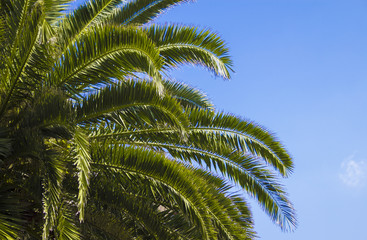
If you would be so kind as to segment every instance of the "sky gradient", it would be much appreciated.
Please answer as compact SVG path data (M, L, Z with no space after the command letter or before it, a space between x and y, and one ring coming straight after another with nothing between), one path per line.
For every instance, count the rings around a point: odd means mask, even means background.
M285 145L294 158L295 172L283 182L297 211L299 226L294 233L284 233L252 202L255 219L255 229L262 240L346 240L366 240L367 192L367 110L367 0L199 0L194 3L185 4L171 9L154 22L161 24L177 23L211 29L219 34L228 44L233 61L235 70L230 81L223 81L202 68L187 66L169 73L173 78L185 82L206 92L213 101L217 109L253 120L271 130Z

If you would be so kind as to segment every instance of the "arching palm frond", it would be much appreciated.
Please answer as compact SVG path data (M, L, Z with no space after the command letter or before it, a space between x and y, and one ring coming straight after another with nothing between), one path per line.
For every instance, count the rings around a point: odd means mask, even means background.
M113 77L118 78L137 72L145 72L150 76L157 80L161 63L158 51L152 43L141 30L137 29L106 26L94 28L85 34L73 45L69 46L65 55L57 62L52 70L49 74L49 84L59 86L69 90L71 95L81 92L87 87L109 81L108 79Z
M58 219L58 223L56 229L56 235L57 239L64 240L76 240L81 239L81 236L79 228L75 219L75 210L70 208L71 204L69 202L65 201L63 201L59 208Z
M35 4L35 6L29 7L32 10L28 10L27 4L31 3L24 3L22 10L22 16L14 26L9 27L12 37L11 43L8 50L8 55L1 73L1 84L2 98L0 108L0 116L2 116L7 109L19 106L19 101L17 100L28 96L23 94L23 92L26 88L28 80L35 77L34 71L28 65L33 62L37 61L37 56L34 54L36 49L35 48L36 42L38 38L39 29L43 19L41 8L39 4ZM16 11L19 10L13 5L14 9L6 16L7 21L12 21Z
M178 100L183 107L195 107L207 109L212 109L212 111L214 107L212 103L205 94L204 94L198 90L187 85L183 83L172 81L174 80L167 80L163 82L163 84L165 89L169 95Z
M52 25L56 24L61 18L65 16L65 11L67 11L74 0L43 0L43 5L45 14L45 18L48 23Z
M233 147L236 147L242 151L249 152L264 159L267 163L271 165L284 176L287 176L293 169L293 163L289 154L285 149L283 145L264 128L251 121L247 121L229 114L221 113L217 114L213 112L197 109L187 109L190 121L193 125L191 131L195 133L216 133L220 134L224 137L223 141Z
M44 162L46 171L47 177L44 181L43 186L45 190L43 194L43 205L44 217L45 221L43 225L43 239L48 239L50 231L54 226L55 228L57 223L59 212L59 207L62 202L62 181L64 180L65 170L66 172L65 166L61 160L56 156L55 157L56 153L52 154L50 150L48 155Z
M106 16L105 20L105 24L110 24L137 25L141 25L145 24L149 22L167 9L173 6L181 3L190 2L190 0L134 0L124 4L119 8L115 9L111 14Z
M148 35L158 47L160 51L160 55L165 59L164 68L169 69L186 63L204 66L213 72L218 76L228 79L230 78L230 74L232 63L228 55L228 50L223 41L215 34L207 30L200 30L194 27L189 27L169 25L163 26L154 25L146 29Z
M186 108L185 113L189 114L190 122L187 133L187 138L182 139L176 130L160 126L136 125L128 127L120 124L113 129L101 131L94 135L92 139L115 139L118 143L148 148L169 153L174 158L189 162L194 161L211 170L219 172L247 191L252 197L256 198L265 211L271 216L272 220L286 230L292 229L296 224L294 210L288 199L282 186L278 184L278 178L274 172L269 170L266 165L271 164L276 172L284 175L293 169L290 157L283 147L265 130L253 123L223 113L217 114L208 110Z
M113 180L112 176L123 174L120 178L123 179L127 174L131 175L128 181L134 181L136 175L145 178L145 184L152 182L146 186L138 184L140 193L136 192L132 195L127 195L134 198L141 196L145 198L144 202L157 201L153 199L161 199L160 202L155 202L158 215L163 215L159 208L162 205L161 209L170 208L170 206L164 204L164 197L169 196L175 200L180 212L184 212L186 216L190 216L191 226L197 226L202 238L204 238L216 235L212 221L216 222L226 229L227 234L240 237L244 234L242 226L236 224L230 220L238 213L231 200L216 190L218 184L212 185L213 178L205 173L196 171L190 168L182 168L179 164L172 161L150 151L127 147L120 147L117 145L112 145L109 150L104 149L96 150L96 155L92 155L97 159L91 164L95 167L103 169L111 169L116 172L108 175ZM194 186L185 182L189 179L195 179ZM132 188L128 186L121 188L131 192ZM110 201L117 201L118 195L110 198ZM169 190L170 194L161 194L162 192ZM143 189L150 189L150 193ZM114 192L120 192L117 188ZM162 228L157 227L156 231ZM183 173L186 177L182 178ZM107 196L103 193L102 196Z
M71 13L60 19L58 23L59 27L57 29L57 36L59 44L61 45L63 49L70 44L73 44L74 40L76 39L86 31L91 28L95 26L119 4L123 1L121 0L101 0L97 1L89 1L81 5Z
M95 121L104 116L106 116L113 112L124 111L120 113L127 116L129 109L134 116L134 111L137 111L141 114L135 115L134 122L139 117L143 116L152 118L156 122L162 122L171 127L184 131L188 123L186 115L183 112L182 108L176 100L168 96L162 96L156 91L155 86L151 82L135 81L128 81L102 89L94 94L90 94L77 108L78 115L76 122L81 123L91 121Z

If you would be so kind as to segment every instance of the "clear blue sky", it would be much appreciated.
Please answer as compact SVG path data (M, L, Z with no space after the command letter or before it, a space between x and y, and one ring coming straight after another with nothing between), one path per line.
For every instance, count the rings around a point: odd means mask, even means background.
M294 174L283 182L298 213L299 227L294 233L282 233L254 203L255 229L263 240L367 240L367 234L367 102L367 0L199 0L194 3L184 4L170 10L155 21L159 23L180 23L202 27L207 27L218 33L228 43L234 62L234 73L231 81L223 81L201 68L185 67L170 73L174 78L188 83L206 92L218 108L253 120L265 126L277 135L293 156L296 168Z

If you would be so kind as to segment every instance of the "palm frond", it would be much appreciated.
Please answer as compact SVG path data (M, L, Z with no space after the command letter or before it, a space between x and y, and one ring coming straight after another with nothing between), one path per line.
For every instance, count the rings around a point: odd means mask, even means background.
M133 0L124 5L120 8L113 11L113 13L106 17L105 22L108 24L113 24L134 25L141 25L145 24L149 22L156 17L169 8L179 4L187 2L192 2L189 0Z
M180 206L184 206L185 199L173 191L163 183L147 177L128 173L123 171L115 171L112 169L106 169L100 168L99 175L92 180L92 192L94 192L94 199L98 199L95 205L108 206L109 210L100 206L100 211L104 210L104 216L111 212L113 221L124 226L127 231L134 235L146 234L146 230L160 236L165 239L197 239L201 237L198 233L198 229L184 216L185 209L181 209ZM143 212L146 208L148 213L137 216L134 209L138 212ZM115 232L113 228L107 227L111 232ZM147 224L150 229L144 229ZM107 188L105 183L109 183ZM163 235L159 234L161 230ZM126 209L122 212L119 210ZM111 186L119 186L118 188ZM98 194L102 192L105 194ZM127 201L127 204L123 203Z
M17 193L16 193L15 189L10 188L2 182L0 185L0 239L14 240L18 239L21 235L21 230L25 224L23 217L22 211L24 211L24 207L21 202L21 196Z
M141 232L137 228L136 224L133 224L135 228L131 229L129 225L131 225L131 221L128 217L124 216L120 218L119 215L123 212L118 209L112 213L107 210L105 206L96 202L92 200L88 206L88 211L86 215L85 221L82 226L82 232L85 239L111 240L128 239L133 239L137 237L137 232ZM117 217L113 216L117 214Z
M63 181L66 169L62 161L56 156L57 152L53 152L52 150L49 150L47 156L44 160L46 171L46 178L44 181L44 186L43 186L45 190L43 194L43 199L44 223L42 238L45 240L49 239L49 234L51 229L56 227L58 216L60 210L59 208L61 203L62 197L62 181Z
M92 121L115 112L125 111L121 113L134 116L134 111L138 111L140 114L144 112L145 116L151 116L158 122L163 122L183 132L188 123L185 115L179 103L174 99L168 96L162 96L157 92L153 83L140 81L130 81L107 87L99 91L95 94L90 94L81 104L77 109L78 115L77 122L85 122ZM139 115L135 115L139 119Z
M189 86L181 82L176 82L172 80L164 80L163 84L165 91L173 97L178 100L183 107L195 107L214 110L213 109L214 107L212 103L205 94L196 89Z
M60 86L67 90L71 89L77 92L81 92L84 88L89 87L94 84L101 84L111 78L121 78L134 72L145 72L156 81L159 75L158 71L161 66L161 59L158 51L151 41L149 40L143 32L137 29L108 26L103 26L94 28L82 36L74 45L70 46L65 54L56 64L53 70L49 73L51 85Z
M52 25L56 24L59 21L61 17L65 16L65 11L69 9L71 4L74 0L43 0L43 5L45 14L45 18L48 23Z
M208 215L205 210L209 206L205 206L203 200L197 192L196 188L191 181L188 180L188 176L192 175L194 177L188 170L179 166L178 163L173 162L160 155L153 152L137 148L127 147L120 147L116 145L108 149L102 149L93 154L93 167L107 168L119 170L127 172L131 174L136 174L149 177L170 187L171 190L185 199L183 208L191 221L197 225L204 239L213 234L212 229Z
M190 27L170 25L163 26L153 25L145 30L148 35L158 47L160 51L160 55L165 59L164 68L167 69L178 66L184 63L199 65L206 67L216 75L226 79L230 79L230 74L232 63L228 54L228 49L223 41L219 37L219 36L205 29L201 30L195 27Z
M293 229L296 224L294 209L288 199L282 186L278 184L278 178L262 164L263 159L268 164L272 164L275 171L285 174L292 169L292 161L285 149L267 131L252 123L223 113L217 114L208 110L188 109L184 110L189 116L191 122L186 141L182 141L175 129L141 126L131 129L122 126L96 134L92 138L113 139L120 143L150 148L159 151L167 152L175 158L185 161L194 161L212 170L220 172L229 179L238 184L257 200L270 217L285 230Z
M149 134L150 137L148 141L140 142L134 139L130 136L128 141L117 141L121 144L126 144L136 146L148 147L158 151L162 151L167 152L176 159L180 159L184 161L194 161L213 171L218 171L229 179L242 187L251 196L255 198L267 213L271 216L272 220L285 229L292 229L292 226L296 224L294 217L294 210L281 185L279 185L276 177L263 166L259 160L250 155L245 155L239 152L234 152L230 151L224 146L220 149L212 148L210 142L202 142L203 145L208 144L211 151L180 145L163 143L155 141L153 134ZM198 142L189 137L187 142ZM109 134L110 139L114 134Z
M2 89L4 92L5 97L2 99L0 109L0 115L1 117L9 106L9 101L11 101L14 93L20 93L20 90L25 89L17 86L21 82L23 86L26 84L27 76L25 71L27 66L30 62L35 61L33 53L35 52L35 47L39 32L39 28L43 18L41 8L37 3L32 9L32 11L24 17L27 23L24 27L24 29L17 30L16 36L13 47L10 51L10 56L7 61L5 70L1 80L2 85Z
M22 33L26 27L28 23L29 14L30 14L35 6L39 6L36 0L16 0L12 1L8 0L3 0L5 1L1 1L1 11L2 9L1 16L5 20L7 28L7 36L9 40L12 44L10 50L11 54L14 54L16 50L16 44L21 40L23 33Z
M73 105L73 102L66 97L64 93L60 89L48 88L43 88L43 91L34 97L33 101L35 105L32 109L26 109L20 114L23 118L24 124L33 126L38 127L43 131L45 137L48 137L69 139L71 138L70 127L69 127L74 120L76 116L76 112ZM62 131L52 131L57 129ZM61 129L64 128L64 131Z
M75 160L76 160L75 164L78 170L78 183L79 185L78 202L79 220L82 222L84 218L87 199L91 169L90 162L91 160L89 144L89 140L87 134L81 128L77 128L74 135L75 151L76 157L75 155Z
M118 212L122 215L127 215L136 221L140 226L140 224L144 226L144 230L148 231L150 235L152 235L154 239L178 239L177 234L168 230L168 228L164 226L165 224L159 216L159 213L154 205L153 205L148 201L137 198L124 195L116 195L114 190L110 191L109 187L98 187L98 194L95 198L99 200L99 204L104 204L110 207L110 209L106 210L112 212L116 216Z
M96 1L89 1L81 5L70 14L68 14L64 19L60 19L58 31L58 38L61 45L63 49L70 44L88 29L96 25L118 5L123 0L100 0ZM53 0L49 0L53 3L59 1Z
M199 109L187 109L186 112L188 113L191 124L191 133L206 135L208 133L214 133L218 140L223 141L240 150L246 152L250 152L255 155L261 157L274 167L276 171L279 171L283 176L287 176L293 169L293 163L291 157L284 147L269 131L253 122L249 121L224 113L216 113ZM208 136L209 138L214 136Z
M58 220L58 224L56 229L57 239L64 240L77 240L81 239L79 228L76 222L75 221L74 213L71 208L70 210L70 205L67 201L63 201L59 208Z

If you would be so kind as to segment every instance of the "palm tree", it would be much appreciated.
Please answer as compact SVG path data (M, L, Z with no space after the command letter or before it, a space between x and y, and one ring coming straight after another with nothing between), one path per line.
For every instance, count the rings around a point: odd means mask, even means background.
M184 0L137 0L124 3L117 0L95 0L84 4L69 14L64 13L70 0L2 0L0 4L0 180L0 235L2 239L62 239L251 239L255 237L252 216L247 203L242 195L234 193L232 187L236 185L255 198L272 219L283 229L291 229L296 223L294 210L277 178L289 176L293 167L292 160L286 150L268 131L254 123L228 114L215 112L212 105L204 94L184 84L165 79L163 74L170 69L186 63L204 66L220 77L230 78L231 63L225 43L213 33L192 27L169 25L164 26L146 25L164 10Z

